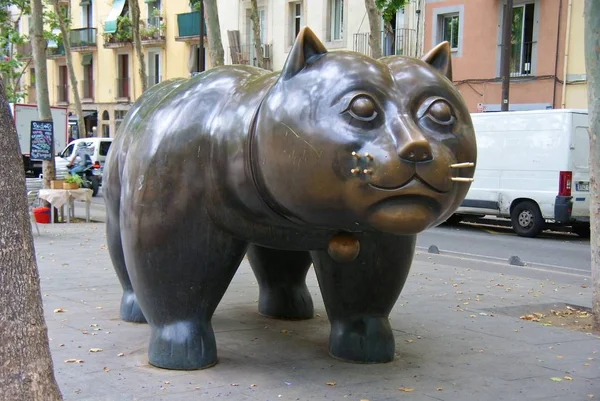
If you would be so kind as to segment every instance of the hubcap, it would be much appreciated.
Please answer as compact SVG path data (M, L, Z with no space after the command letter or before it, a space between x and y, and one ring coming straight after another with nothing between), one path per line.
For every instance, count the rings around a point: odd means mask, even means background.
M532 213L528 210L523 210L519 215L518 219L519 225L523 227L523 228L527 228L533 224L534 218Z

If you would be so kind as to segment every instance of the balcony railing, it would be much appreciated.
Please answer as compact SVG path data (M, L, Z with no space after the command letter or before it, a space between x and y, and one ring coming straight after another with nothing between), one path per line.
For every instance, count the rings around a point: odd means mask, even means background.
M243 64L247 65L258 66L258 60L256 54L256 50L254 45L242 45L238 47L230 47L229 55L231 64ZM272 44L262 44L261 47L264 63L264 68L270 70L272 69Z
M178 38L185 40L185 37L189 39L194 37L199 36L200 26L200 13L198 11L180 14L177 15L178 31ZM203 30L205 37L207 32L206 28L206 24L204 18L202 18L203 24Z
M124 98L129 99L130 95L130 80L127 76L127 78L117 78L116 82L117 94L116 98Z
M70 33L71 46L75 51L77 47L96 47L97 43L96 34L96 28L91 28L87 27L89 28L72 29Z
M162 77L159 75L148 75L147 78L147 87L149 88L161 82L162 81Z
M532 73L532 59L534 42L525 42L521 43L515 43L511 45L510 72L510 77L515 77L530 76Z
M162 17L158 16L154 16L146 19L146 26L140 29L140 35L142 41L149 41L164 40L166 32Z
M65 57L65 51L64 46L62 43L58 45L58 47L47 48L47 56L51 58Z
M57 85L57 102L60 103L64 103L69 104L69 86L66 84L61 84Z
M94 80L82 80L81 83L81 87L82 99L91 100L95 99L94 98Z
M420 57L416 44L416 31L412 29L396 29L398 30L386 31L380 31L380 39L382 54L383 56L404 55L414 57ZM368 33L355 33L353 36L353 50L364 54L370 56L372 55L371 49L369 41L371 35Z

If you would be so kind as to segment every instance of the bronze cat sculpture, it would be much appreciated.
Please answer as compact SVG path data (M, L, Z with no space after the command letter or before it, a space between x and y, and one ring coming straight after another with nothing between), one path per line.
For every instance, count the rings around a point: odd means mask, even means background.
M190 78L169 80L147 90L128 112L112 145L104 173L109 253L124 291L119 315L127 322L148 322L151 328L148 354L151 365L172 369L201 369L217 364L217 351L211 318L246 253L259 285L259 313L277 319L312 319L313 305L305 280L310 265L314 266L330 323L329 352L335 359L363 363L380 363L394 360L395 340L387 318L404 285L411 265L417 233L444 222L458 207L469 189L476 163L476 142L469 113L451 80L451 61L448 43L442 43L420 59L398 56L377 59L349 51L329 52L308 27L300 32L280 74L248 66L222 66Z

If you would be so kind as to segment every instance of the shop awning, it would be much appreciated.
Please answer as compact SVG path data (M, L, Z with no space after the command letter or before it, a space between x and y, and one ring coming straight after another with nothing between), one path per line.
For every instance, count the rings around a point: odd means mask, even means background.
M81 58L81 63L83 66L90 65L92 62L93 55L90 53L86 53L88 54L83 54Z
M117 19L121 14L123 10L126 0L114 0L113 3L112 8L104 23L104 33L115 33L117 29Z

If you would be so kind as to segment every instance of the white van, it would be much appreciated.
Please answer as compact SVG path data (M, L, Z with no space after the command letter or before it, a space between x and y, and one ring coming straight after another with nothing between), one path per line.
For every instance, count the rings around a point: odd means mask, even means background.
M480 217L487 215L511 219L513 229L520 236L535 237L551 223L572 227L572 231L582 236L589 236L589 224L590 206L588 110L556 109L551 110L475 113L471 114L476 135L478 154L474 180L464 201L451 219L457 221L464 215L475 215Z
M67 169L68 161L74 152L78 143L82 142L86 144L86 149L93 163L98 164L102 174L108 152L114 138L89 137L91 138L82 138L71 141L55 160L57 173Z

